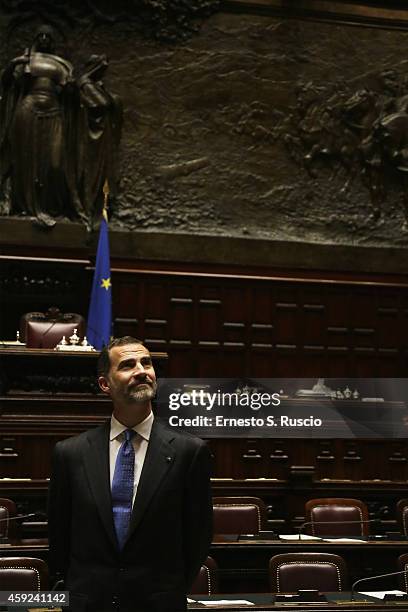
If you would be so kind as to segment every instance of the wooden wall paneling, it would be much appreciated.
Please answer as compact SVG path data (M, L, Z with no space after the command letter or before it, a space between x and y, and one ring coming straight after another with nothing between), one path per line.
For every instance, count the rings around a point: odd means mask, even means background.
M302 329L303 345L306 346L320 347L324 350L326 343L325 331L327 326L326 321L326 295L316 287L312 289L307 289L303 292L302 301Z
M20 476L19 472L23 466L22 464L23 460L22 455L22 441L21 437L12 434L8 435L0 436L0 464L2 477L12 478L16 478Z
M275 338L276 321L274 319L274 286L272 282L261 284L253 283L251 287L250 302L250 309L248 314L249 338L249 342L252 349L273 349Z
M302 372L302 365L300 362L300 357L295 344L291 345L280 345L276 344L275 346L274 369L274 373L270 375L278 378L282 378L299 376L299 373ZM286 387L283 391L287 392Z
M268 439L267 444L269 459L265 472L265 476L269 478L274 478L280 480L287 480L292 459L291 447L289 445L287 440L280 440Z
M345 378L349 377L351 370L349 364L350 357L349 356L350 351L348 348L340 347L332 347L328 346L325 365L322 371L322 375L324 374L327 378L332 378L336 377Z
M223 335L222 316L222 304L219 287L214 285L212 286L199 285L196 306L198 313L197 327L198 341L198 346L217 346L221 347Z
M252 355L246 346L238 345L239 346L231 345L223 347L222 356L222 366L220 366L220 373L222 370L222 376L229 378L244 378L248 376L250 371L250 365L247 364L251 362L253 356Z
M353 378L373 378L376 376L380 375L380 370L378 360L378 356L374 347L361 347L357 346L352 349L351 354L351 362L350 367L353 373Z
M394 291L388 290L380 291L377 311L378 341L378 347L379 359L381 360L384 376L395 377L406 375L406 368L401 368L400 364L403 360L404 349L402 332L404 323L404 317L402 300L402 296Z
M363 477L362 463L364 455L361 451L362 445L355 441L346 440L344 444L343 455L343 471L342 478L351 481L361 480Z
M326 362L327 358L324 350L322 346L310 345L302 346L299 356L297 374L303 377L316 378L321 377L322 373L324 373L326 368ZM296 377L296 374L292 375Z
M351 353L350 340L350 307L349 300L344 299L344 290L337 287L330 287L326 293L326 335L327 359L325 371L327 371L329 376L345 376L346 372L350 372Z
M388 460L389 447L383 444L382 440L364 440L363 444L359 446L363 454L362 469L361 479L364 480L389 480L389 464Z
M249 343L252 349L268 349L270 350L274 348L274 324L271 322L266 323L252 322L248 322L249 330Z
M146 273L134 274L122 272L116 276L116 283L125 285L117 291L119 301L115 306L117 328L121 330L137 327L138 335L153 340L153 347L178 351L177 360L183 371L211 373L207 349L217 349L222 363L224 348L231 348L245 355L238 368L244 365L245 375L256 376L252 351L256 349L269 354L268 367L264 359L258 360L261 376L328 376L335 377L395 375L404 375L408 340L405 323L408 316L407 288L403 286L389 287L373 284L338 283L274 279L197 276L193 274L154 274L154 280ZM387 322L391 329L387 335ZM197 367L192 367L191 358Z
M113 317L113 335L116 337L131 336L135 338L140 339L141 334L138 333L139 323L138 319L131 317L132 318L124 317Z
M55 437L50 434L39 434L35 436L31 434L22 434L21 432L17 434L5 436L0 439L0 466L2 478L7 478L44 479L50 476L50 459L53 447L56 441ZM10 452L6 451L10 448Z
M401 346L401 332L403 320L402 301L400 295L394 291L388 290L379 291L377 311L378 331L378 347L397 352Z
M377 361L377 375L385 378L406 377L407 373L406 366L404 365L404 361L398 351L394 349L380 349Z
M145 335L145 342L153 349L163 348L163 344L167 346L167 327L168 323L166 319L154 318L149 317L144 319Z
M137 316L138 312L140 312L142 304L141 301L141 296L143 292L143 284L134 277L125 275L115 275L113 280L116 281L113 285L113 300L116 306L115 310L118 316L131 318Z
M195 353L191 348L187 348L184 344L179 346L177 345L177 341L169 342L169 351L171 354L171 360L169 360L169 365L166 371L168 376L172 378L178 378L181 376L196 376L196 370L194 369Z
M376 376L377 368L377 322L376 318L377 296L376 291L370 291L357 288L355 292L349 294L350 310L351 314L350 321L352 352L351 367L354 369L355 377L372 377Z
M314 464L316 467L316 476L318 480L331 479L335 478L336 474L336 449L334 440L320 440L316 449L316 454L314 460Z
M267 457L266 446L267 448L266 440L260 439L244 439L241 441L240 454L241 452L240 460L240 464L236 473L242 472L243 478L248 479L255 478L259 478L259 474L265 474L267 467Z
M246 373L249 377L258 378L270 378L279 377L277 366L277 355L275 350L268 347L258 347L253 345L252 348L247 350L248 356L248 365Z
M190 278L180 279L177 277L170 283L168 311L168 346L167 350L171 353L172 359L169 365L169 376L177 377L179 376L192 377L197 376L197 363L195 329L196 331L194 301L194 288Z
M289 440L292 450L292 463L290 467L290 477L294 466L315 466L315 458L317 454L317 450L319 441L314 439L307 440L305 445L305 440L293 438Z
M247 351L246 351L250 346L248 338L248 324L245 322L234 322L227 319L224 314L222 322L223 329L222 336L222 343L224 347L231 347L241 351L246 357ZM246 358L242 361L246 364Z
M114 335L118 337L128 335L139 338L140 334L139 323L139 318L141 310L141 283L137 283L134 278L116 274L113 273L112 277L113 283L113 325Z
M174 346L181 345L191 345L194 340L194 310L193 300L191 296L180 297L173 294L170 299L169 310L169 343Z
M388 450L388 456L387 458L389 478L392 481L397 481L408 480L408 450L406 441L395 441L390 444Z
M299 316L299 307L297 291L293 288L280 286L277 289L278 294L276 299L274 316L275 332L276 348L296 347L302 331Z
M239 440L230 440L228 444L224 439L210 439L208 444L213 456L213 477L224 479L224 478L231 479L233 478L234 470L235 457L239 443Z
M290 480L292 466L314 466L316 481L336 480L348 482L379 479L389 482L408 479L408 449L405 441L363 440L324 440L276 439L270 438L251 441L251 448L262 449L263 460L257 473L251 472L251 477L261 477ZM245 439L220 439L209 441L215 457L214 476L218 478L249 478L247 469L241 461L244 451L240 451Z
M194 352L195 372L195 376L205 378L222 377L225 368L225 372L228 367L228 362L224 365L225 358L219 349L218 345L213 345L208 342L204 344L202 343ZM179 375L183 376L182 371Z
M245 341L246 347L246 372L248 376L257 377L273 377L275 370L274 327L274 307L273 284L268 282L262 285L253 281L247 288L245 297L246 303L246 317L245 321L246 329Z
M146 279L143 284L144 290L142 294L142 310L143 316L141 319L141 330L142 338L146 343L150 347L154 350L166 350L168 339L168 326L169 304L170 298L169 291L170 287L167 279L153 277L150 279Z

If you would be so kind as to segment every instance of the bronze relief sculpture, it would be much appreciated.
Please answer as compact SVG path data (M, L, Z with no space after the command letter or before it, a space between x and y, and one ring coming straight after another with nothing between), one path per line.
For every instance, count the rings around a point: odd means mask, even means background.
M87 62L84 72L77 82L81 104L80 138L81 146L78 173L81 201L85 209L87 218L91 226L99 219L103 206L103 186L106 179L110 188L110 193L114 195L117 174L116 163L117 151L119 147L122 125L123 110L120 98L106 89L102 79L108 67L107 55L92 55Z
M50 26L45 25L38 29L31 47L22 55L13 59L4 70L1 78L2 94L0 105L0 200L5 214L30 216L41 226L52 227L60 217L78 218L90 227L100 212L103 184L106 178L113 188L115 181L114 153L119 145L122 120L122 109L119 99L106 90L102 81L108 65L106 56L92 56L83 74L76 78L72 63L56 54L56 34Z

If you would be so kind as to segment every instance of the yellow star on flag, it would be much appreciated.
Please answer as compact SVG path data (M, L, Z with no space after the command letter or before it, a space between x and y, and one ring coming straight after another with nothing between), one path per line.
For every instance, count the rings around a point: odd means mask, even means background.
M100 287L105 289L108 291L111 286L111 284L110 277L109 277L105 279L103 278L101 279L101 283Z

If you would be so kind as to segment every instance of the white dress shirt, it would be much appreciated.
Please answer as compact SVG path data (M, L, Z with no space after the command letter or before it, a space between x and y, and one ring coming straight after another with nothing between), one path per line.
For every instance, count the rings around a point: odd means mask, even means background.
M153 413L151 412L143 421L132 428L138 434L132 438L132 442L135 452L135 458L134 481L132 506L135 498L147 450L154 418ZM124 431L128 428L120 422L112 415L111 419L110 438L110 483L112 488L113 479L117 456L121 445L124 439Z

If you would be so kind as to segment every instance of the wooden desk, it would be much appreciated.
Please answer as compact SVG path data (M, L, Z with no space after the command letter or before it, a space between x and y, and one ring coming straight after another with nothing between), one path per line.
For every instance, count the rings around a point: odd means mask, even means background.
M44 538L40 538L36 539L13 539L9 541L9 543L4 544L0 543L0 557L23 556L40 558L47 562L48 562L48 552L49 548L48 543L48 539Z
M402 612L408 612L408 602L383 602L356 594L355 601L350 602L350 593L344 592L340 593L326 593L327 602L306 603L290 603L274 602L272 593L267 593L257 594L249 593L229 594L225 595L221 594L217 594L210 596L191 596L192 599L206 601L226 599L241 599L253 602L256 605L226 605L206 606L197 602L188 604L188 610L191 611L213 610L235 612L244 610L281 611L295 610L299 612L317 610L321 612L331 612L335 609L345 612L354 612L368 609L377 612L384 612L397 609Z
M268 568L270 558L276 554L292 552L332 552L338 554L344 558L348 567L350 579L350 584L357 579L397 570L397 559L399 555L408 552L408 540L368 541L361 543L333 543L301 541L290 542L279 540L234 541L218 538L212 544L210 554L216 561L219 567L219 578L220 590L231 593L239 593L243 591L251 593L263 593L269 590ZM44 538L35 539L16 539L7 544L0 544L0 556L32 556L48 560L48 540Z
M0 394L5 397L20 397L26 393L34 394L39 393L45 399L56 394L71 396L75 393L85 398L88 396L92 397L100 393L97 382L96 367L99 351L57 351L53 349L47 349L3 346L0 341L0 368L2 374L0 378ZM168 354L161 352L151 352L152 358L157 374L162 377L165 364L168 358Z
M397 570L397 560L400 555L408 551L408 540L398 540L370 541L347 543L328 543L320 541L247 540L232 541L225 538L215 537L212 545L210 554L216 561L219 567L219 574L220 590L232 593L245 591L250 592L265 592L269 589L268 573L269 559L276 554L295 552L328 552L335 553L343 557L346 562L349 571L350 583L360 578Z

